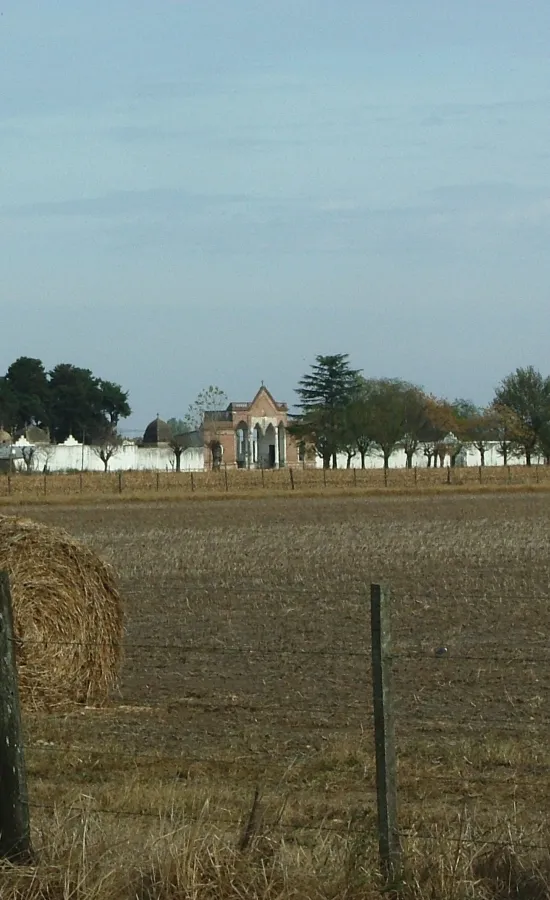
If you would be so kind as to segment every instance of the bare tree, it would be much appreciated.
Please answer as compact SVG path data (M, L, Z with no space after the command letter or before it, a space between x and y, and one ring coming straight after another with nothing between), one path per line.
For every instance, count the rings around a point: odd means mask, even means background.
M55 451L55 445L49 444L34 444L20 447L21 457L24 461L26 473L29 474L36 472L41 468L45 474L48 469L48 463Z
M25 465L26 473L30 474L35 471L37 459L36 460L38 448L36 445L28 445L20 448L23 461Z
M110 460L121 450L123 441L120 435L113 431L109 431L104 436L91 446L92 451L102 462L104 466L104 471L107 472Z
M182 433L173 435L170 444L175 460L175 472L181 472L181 459L185 451L197 445L197 440L199 433L196 431L186 431Z
M50 461L55 454L56 448L55 444L49 444L43 445L39 448L40 450L40 463L42 466L42 472L45 474L49 472L49 465Z
M224 391L215 385L211 385L200 392L193 403L189 406L188 411L183 420L186 426L186 431L194 431L198 430L203 426L205 414L222 412L228 406L228 398Z

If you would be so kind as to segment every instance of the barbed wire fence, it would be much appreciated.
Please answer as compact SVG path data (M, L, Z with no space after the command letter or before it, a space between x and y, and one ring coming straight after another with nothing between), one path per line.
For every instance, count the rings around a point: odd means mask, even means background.
M410 491L448 487L481 488L546 488L550 486L550 466L537 464L530 466L517 464L500 466L384 468L380 467L328 469L299 465L276 469L241 469L223 466L220 470L129 470L46 472L0 472L0 498L7 501L62 496L72 497L93 495L118 496L141 494L178 497L214 494L239 494L276 491L291 495L311 491L318 492L340 490L348 492L385 489L405 489Z
M348 661L363 676L356 700L333 696L333 707L301 697L298 703L285 696L282 701L268 702L258 698L236 700L211 696L191 696L186 709L199 709L219 715L223 729L228 711L282 717L286 732L351 736L369 743L374 760L359 787L365 798L376 797L376 826L381 866L389 882L397 879L402 865L403 843L409 840L434 842L434 831L421 825L400 825L400 794L414 794L422 778L422 773L404 778L398 768L399 730L463 738L466 733L478 738L486 731L507 736L533 734L546 741L550 734L550 717L541 711L537 716L482 709L477 719L423 700L398 700L394 691L395 668L403 664L422 664L441 672L444 667L479 663L547 667L550 660L545 639L534 641L529 654L484 652L454 652L446 646L428 650L394 648L391 635L389 590L373 583L370 595L370 642L363 648L294 646L287 648L259 643L249 646L229 645L223 642L197 643L182 641L128 641L128 651L160 653L165 663L169 654L176 655L176 666L181 665L183 653L195 657L261 659L272 656L282 659L308 660L319 667ZM30 819L33 810L117 817L124 819L156 819L168 814L166 810L120 808L103 804L49 803L28 798L24 754L48 754L58 757L68 750L55 741L41 741L26 735L19 707L11 602L7 575L0 573L0 844L0 857L23 862L32 857ZM116 750L118 764L122 761L172 765L177 772L197 765L223 772L251 759L258 768L267 768L277 763L269 752L219 754L188 752L124 752ZM284 802L279 812L262 818L262 827L283 833L328 832L346 839L373 827L355 811L347 817L306 821L285 817ZM443 791L447 785L518 787L516 776L473 771L452 773L429 771L428 780ZM503 844L487 834L446 835L446 839L485 849ZM73 747L82 759L112 759L113 750L96 745ZM546 792L550 786L550 772L544 764L537 772L520 780ZM549 846L542 841L515 839L515 846L533 852L546 852ZM243 828L243 819L218 814L217 824L237 829ZM288 593L307 595L307 588L281 589ZM187 673L181 670L183 696ZM186 811L185 821L192 821L194 816ZM80 643L50 641L51 645ZM197 590L207 590L207 585L197 585ZM171 678L178 669L170 669Z

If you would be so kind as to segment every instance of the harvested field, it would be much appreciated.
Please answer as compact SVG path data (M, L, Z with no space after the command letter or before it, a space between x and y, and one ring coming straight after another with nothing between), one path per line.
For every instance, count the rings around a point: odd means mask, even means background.
M512 896L501 885L531 878L525 897L546 896L550 762L549 564L550 510L546 496L536 493L343 499L266 499L186 504L155 503L33 507L32 517L67 529L117 566L128 608L123 684L111 707L61 715L27 714L25 720L31 801L38 843L50 845L41 877L47 887L61 866L84 867L84 851L75 851L86 820L86 886L93 897L365 897L378 892L370 668L368 588L371 581L386 581L392 588L400 818L411 897ZM139 866L147 870L147 888L132 881ZM438 659L433 651L444 644L449 654ZM257 786L261 790L258 808L251 803Z

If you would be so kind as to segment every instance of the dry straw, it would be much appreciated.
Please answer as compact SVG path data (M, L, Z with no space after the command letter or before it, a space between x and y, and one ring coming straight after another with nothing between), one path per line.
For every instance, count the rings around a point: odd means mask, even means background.
M63 530L49 527L24 518L0 515L0 569L9 573L14 612L20 691L23 705L33 707L55 707L83 703L98 705L104 703L118 679L122 657L123 616L122 604L112 569L84 545Z

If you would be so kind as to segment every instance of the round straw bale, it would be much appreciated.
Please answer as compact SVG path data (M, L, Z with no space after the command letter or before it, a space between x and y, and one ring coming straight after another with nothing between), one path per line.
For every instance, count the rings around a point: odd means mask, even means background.
M106 701L110 690L117 684L122 658L123 610L113 570L91 550L63 530L43 525L28 519L1 515L0 520L0 570L8 571L11 588L21 702L26 706L54 707L82 703L99 705Z

